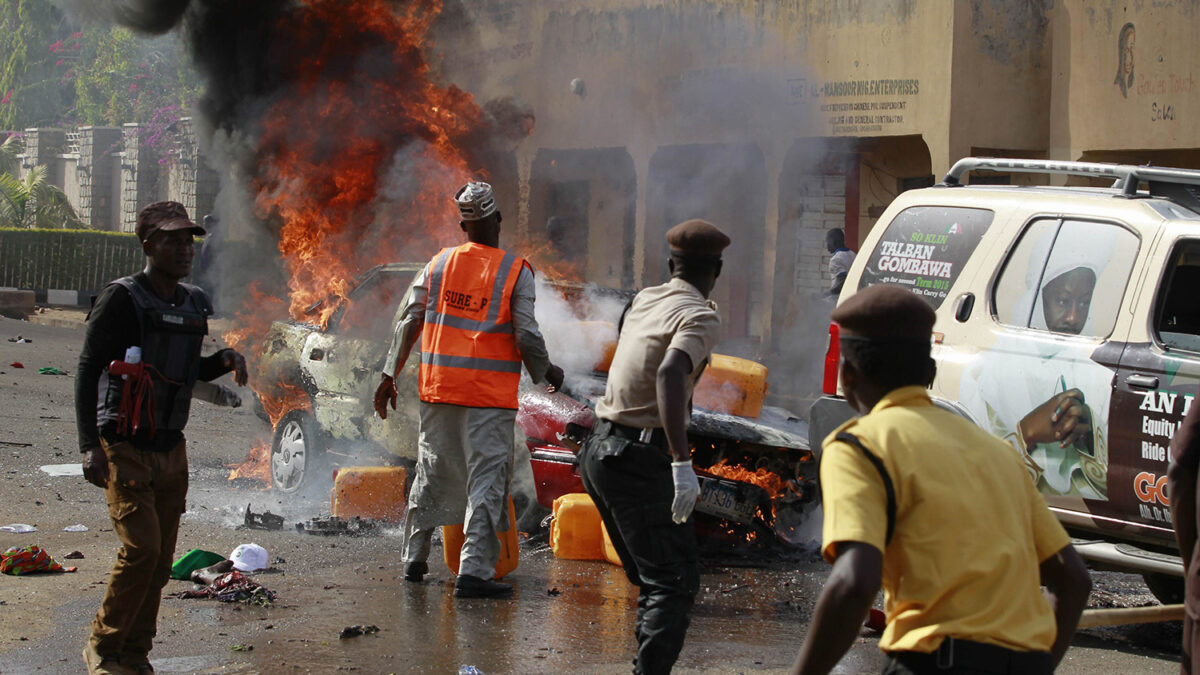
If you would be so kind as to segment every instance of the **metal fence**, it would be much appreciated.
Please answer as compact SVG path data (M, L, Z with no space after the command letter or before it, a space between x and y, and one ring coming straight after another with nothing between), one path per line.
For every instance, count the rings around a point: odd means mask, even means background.
M50 289L94 291L102 288L113 279L137 272L145 266L145 260L140 243L134 234L79 230L37 230L0 228L0 287L37 290Z

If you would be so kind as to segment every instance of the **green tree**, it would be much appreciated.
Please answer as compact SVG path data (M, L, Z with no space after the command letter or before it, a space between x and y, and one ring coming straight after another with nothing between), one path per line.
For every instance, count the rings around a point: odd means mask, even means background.
M63 228L82 229L84 226L63 191L47 182L45 166L38 166L27 172L24 178L19 178L17 156L20 148L18 136L8 136L0 145L0 227L15 228Z
M75 30L70 20L48 0L0 0L0 130L52 125L61 119L62 113L73 106L74 84L64 77L57 63L61 56L50 46Z
M80 41L83 45L77 56L65 57L75 84L77 119L82 124L117 125L128 122L151 123L162 109L181 110L190 106L199 94L199 81L176 34L153 39L137 36L126 28L97 27L86 28Z

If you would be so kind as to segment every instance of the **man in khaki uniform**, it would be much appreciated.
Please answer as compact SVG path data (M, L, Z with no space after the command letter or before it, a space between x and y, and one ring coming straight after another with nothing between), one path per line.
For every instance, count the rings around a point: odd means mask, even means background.
M681 650L699 581L695 532L690 518L699 490L686 435L694 385L707 364L718 337L720 322L714 303L707 299L721 270L721 253L731 240L711 223L692 219L669 230L671 281L642 291L634 298L623 319L605 394L596 407L598 422L580 451L580 470L584 486L595 502L630 581L640 588L636 629L638 645L634 673L668 673Z

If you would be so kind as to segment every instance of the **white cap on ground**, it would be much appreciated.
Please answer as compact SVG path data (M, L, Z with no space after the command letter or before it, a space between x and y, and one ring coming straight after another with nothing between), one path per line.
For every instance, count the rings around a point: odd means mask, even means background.
M268 554L265 548L254 543L238 545L232 552L229 557L235 569L244 572L252 572L266 568L268 563Z
M489 184L484 182L470 181L455 194L455 201L460 213L461 221L477 221L483 219L497 211L493 190Z

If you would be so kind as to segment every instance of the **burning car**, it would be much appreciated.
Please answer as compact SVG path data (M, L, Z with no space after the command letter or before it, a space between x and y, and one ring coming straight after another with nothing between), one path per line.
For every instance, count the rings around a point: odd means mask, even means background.
M353 455L371 455L374 461L409 464L416 460L416 359L408 368L410 376L398 378L399 400L396 413L384 421L373 414L373 395L386 355L393 314L422 263L396 263L376 266L359 277L344 295L324 300L307 309L312 320L275 321L257 351L255 380L264 415L273 427L269 458L271 484L282 493L297 492ZM762 405L766 390L766 367L745 359L717 355L697 386L689 436L701 485L698 528L743 542L783 540L798 544L814 535L798 535L795 529L815 511L817 467L807 441L807 422L781 409ZM565 390L551 394L536 386L522 386L517 421L530 452L538 503L547 508L560 495L583 490L574 453L594 421L593 406L603 392L617 332L613 321L596 320L598 305L621 308L633 293L578 282L541 282L538 305L562 308L554 321L541 321L553 354L573 352L575 367L569 367ZM556 349L553 332L570 336ZM594 355L583 345L590 342Z

